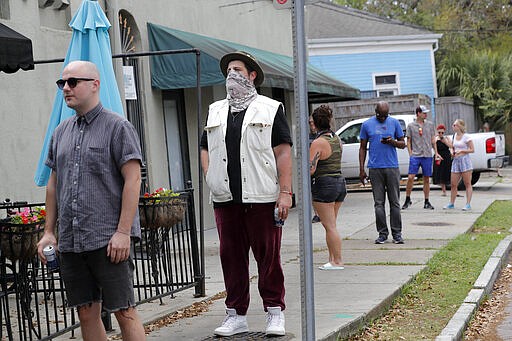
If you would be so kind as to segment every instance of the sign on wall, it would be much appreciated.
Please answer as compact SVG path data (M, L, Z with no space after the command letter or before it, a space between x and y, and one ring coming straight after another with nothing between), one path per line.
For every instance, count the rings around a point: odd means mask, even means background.
M133 68L133 66L123 66L123 73L124 85L125 99L128 100L137 100L137 97L135 83Z

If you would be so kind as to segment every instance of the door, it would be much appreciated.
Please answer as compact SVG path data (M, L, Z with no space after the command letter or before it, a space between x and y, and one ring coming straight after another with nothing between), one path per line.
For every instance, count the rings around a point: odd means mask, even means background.
M163 93L163 100L164 120L167 152L169 181L171 188L175 191L184 190L188 181L191 179L190 172L190 167L188 145L188 141L186 125L186 116L183 102L183 95L182 91L171 91Z

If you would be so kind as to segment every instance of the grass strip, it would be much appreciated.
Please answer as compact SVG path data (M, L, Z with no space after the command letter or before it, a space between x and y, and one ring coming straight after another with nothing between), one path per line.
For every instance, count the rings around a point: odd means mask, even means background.
M405 266L403 265L412 266L416 266L423 265L423 263L415 262L400 262L388 261L385 261L381 262L362 263L356 262L350 262L344 263L348 265L369 266Z
M434 340L439 334L457 310L469 292L491 254L502 239L508 234L508 230L512 225L512 201L495 201L475 223L472 232L459 236L451 241L431 258L424 269L407 285L403 288L400 296L396 298L388 312L374 321L359 334L348 339L352 341L367 340Z

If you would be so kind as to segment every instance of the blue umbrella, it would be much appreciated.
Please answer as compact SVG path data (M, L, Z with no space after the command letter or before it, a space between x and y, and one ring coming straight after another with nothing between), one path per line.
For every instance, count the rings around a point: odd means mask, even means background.
M97 1L84 0L69 24L73 30L70 45L64 62L63 69L70 61L81 60L90 61L96 64L98 68L101 82L100 91L100 99L104 107L122 115L124 115L121 99L114 74L108 30L111 26L106 16ZM63 91L57 90L56 95L45 138L34 180L37 186L45 186L50 176L50 168L44 164L47 157L51 137L55 129L59 123L75 114L74 110L69 108L65 103L63 97Z

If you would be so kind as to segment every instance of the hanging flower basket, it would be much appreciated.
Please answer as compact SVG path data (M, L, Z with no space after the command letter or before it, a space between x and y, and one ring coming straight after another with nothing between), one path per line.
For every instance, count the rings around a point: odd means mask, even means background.
M33 259L37 252L37 243L42 236L44 230L46 211L40 207L31 208L26 208L19 212L17 212L0 221L0 250L3 256L4 256L12 261Z
M44 229L44 221L40 222L27 224L10 224L2 223L0 234L0 249L3 255L12 261L33 259L37 252L37 244L43 233Z
M157 228L159 227L170 228L184 219L184 214L186 210L186 200L181 198L178 193L174 193L170 190L166 190L161 188L150 194L146 194L139 200L139 213L141 226L148 228Z

